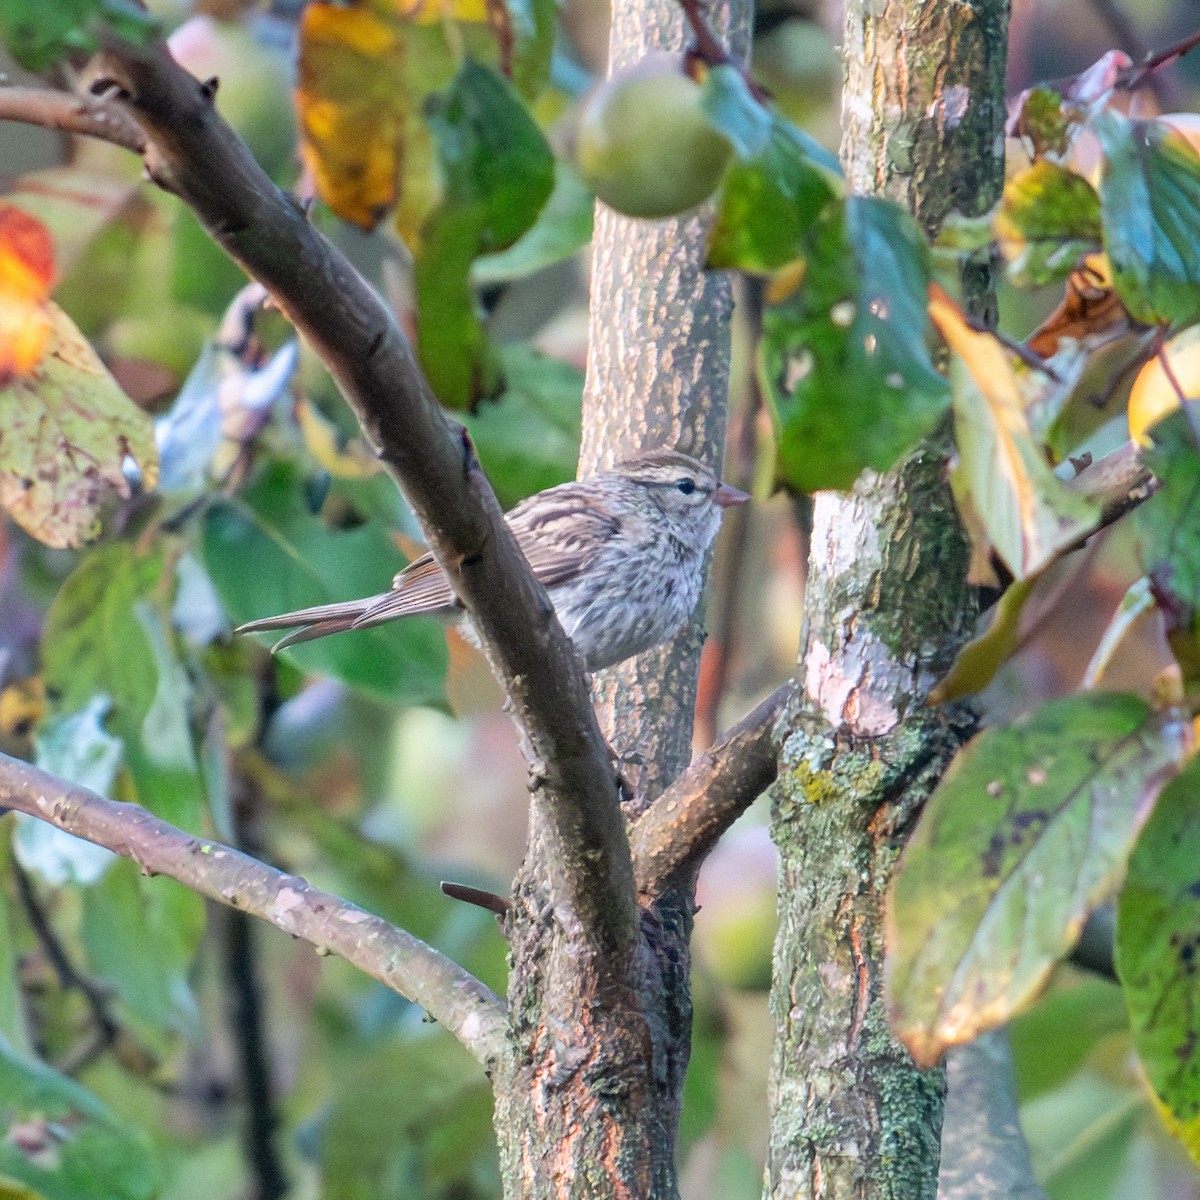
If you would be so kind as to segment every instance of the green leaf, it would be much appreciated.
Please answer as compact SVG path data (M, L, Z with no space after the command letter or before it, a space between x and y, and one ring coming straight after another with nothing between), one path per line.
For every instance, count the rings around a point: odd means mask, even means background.
M1037 579L1032 578L1013 582L998 602L987 630L966 644L959 652L949 672L929 693L928 704L937 705L984 690L1000 668L1018 648L1022 612Z
M124 1004L140 1033L166 1051L165 1035L191 1027L196 1021L195 1005L187 978L206 923L203 898L172 880L144 878L136 864L124 858L113 865L100 882L84 891L81 935L91 970L108 982Z
M443 1034L425 1034L395 1040L370 1056L353 1062L340 1080L319 1131L319 1153L327 1195L361 1198L392 1194L387 1181L407 1179L406 1195L494 1195L497 1187L490 1090L467 1055ZM363 1106L362 1097L371 1096L371 1104Z
M511 507L525 497L575 477L581 432L582 373L571 365L538 355L520 344L502 348L501 357L506 383L505 392L497 401L480 405L474 416L467 416L465 421L481 461L505 509Z
M1090 910L1113 888L1154 793L1179 758L1184 731L1154 714L1134 696L1091 693L1049 703L1010 727L982 732L959 753L928 803L903 858L889 897L886 983L897 1031L921 1066L933 1065L944 1050L1004 1021L1032 998L1060 957L1069 950Z
M51 330L47 350L33 372L0 389L0 425L5 431L0 443L0 502L23 528L44 543L56 547L76 547L99 533L101 508L114 494L129 495L124 466L130 456L138 462L147 488L155 486L158 462L151 420L126 395L69 317L52 303L47 307Z
M98 33L109 30L126 39L145 42L158 33L158 22L131 0L5 0L0 0L0 36L15 59L30 70L42 71L68 55L92 52L99 47Z
M1129 1162L1138 1130L1145 1120L1145 1103L1134 1086L1116 1084L1096 1071L1085 1071L1062 1087L1021 1107L1021 1125L1028 1133L1030 1158L1036 1179L1045 1185L1051 1200L1093 1200L1122 1194L1117 1182L1129 1178ZM1148 1188L1144 1193L1139 1186L1145 1183L1140 1169L1134 1176L1138 1181L1130 1195L1155 1194Z
M123 743L102 726L112 706L107 695L96 695L79 711L43 721L36 736L37 766L58 777L111 798L114 780L123 758ZM58 887L70 882L89 884L97 881L115 860L114 853L27 814L18 814L14 848L22 866L37 873L45 882Z
M1063 97L1056 91L1046 86L1037 86L1026 92L1019 114L1019 134L1029 139L1033 146L1035 157L1040 158L1047 154L1060 155L1066 152L1072 140L1075 118L1064 109Z
M16 907L6 902L0 902L0 1045L7 1044L25 1053L31 1049L30 1031L28 1027L27 998L22 987L21 964L21 949L16 930ZM0 878L9 879L11 874L10 859L12 852L8 835L12 822L0 822Z
M1009 1027L1018 1095L1024 1101L1065 1086L1093 1054L1105 1055L1108 1039L1119 1040L1123 1049L1128 1040L1128 1020L1121 992L1107 979L1084 973L1060 972L1044 995L1029 1009L1015 1017ZM1046 1054L1047 1046L1054 1046L1054 1054Z
M148 1138L118 1121L92 1093L41 1063L20 1055L0 1038L0 1095L3 1099L0 1134L0 1194L35 1197L41 1200L153 1200L162 1186L162 1171L155 1149Z
M734 159L727 167L716 202L717 211L708 242L708 265L713 268L732 268L757 272L772 272L803 255L807 238L815 220L836 194L827 172L815 163L795 127L778 116L772 120L766 144L752 157Z
M303 480L293 465L279 461L263 471L237 499L213 505L205 520L202 541L203 562L232 620L236 623L297 608L384 592L404 560L385 530L371 522L350 530L332 530L308 509ZM446 656L444 638L434 621L415 619L368 630L343 634L286 649L283 654L304 670L330 675L392 702L414 704L442 702Z
M779 428L777 473L782 482L802 491L849 488L863 468L886 470L931 430L947 407L948 386L932 366L926 345L928 254L924 238L912 217L892 203L871 197L853 197L824 211L810 237L807 270L796 296L765 311L760 367L766 393L774 408Z
M442 182L442 201L426 223L415 264L418 346L422 364L439 399L452 408L467 408L481 397L494 394L500 382L497 360L477 314L468 279L474 258L509 247L532 226L554 186L554 158L545 139L517 93L501 76L467 58L448 88L429 103L427 122L436 147Z
M1040 286L1065 279L1082 256L1099 249L1101 240L1100 198L1087 180L1060 165L1040 159L1008 181L994 224L997 239L1009 265L1010 276L1018 286Z
M953 354L950 370L958 461L951 474L951 484L961 510L973 510L1000 558L1017 579L1028 579L1040 572L1059 552L1093 530L1099 518L1099 506L1068 488L1055 474L1030 428L1023 395L1005 350L991 333L971 328L962 312L938 290L929 304L933 318Z
M1126 999L1135 1045L1150 1084L1193 1156L1200 1157L1200 854L1200 758L1193 758L1162 793L1133 850L1118 908L1116 964Z
M718 65L708 70L701 84L701 104L713 125L725 134L739 156L747 159L755 157L766 149L777 121L767 106L753 95L742 72L732 65Z
M1191 615L1200 611L1200 455L1187 414L1178 410L1152 426L1148 432L1153 445L1143 451L1143 461L1161 483L1158 492L1136 510L1133 523L1140 534L1143 566L1161 593L1173 597L1184 611L1182 624L1190 623Z
M470 277L474 285L504 282L525 277L571 257L590 242L593 232L595 197L582 181L575 167L565 159L555 161L555 183L554 190L532 226L509 249L477 258L471 268Z
M1200 319L1200 253L1196 234L1200 226L1200 158L1184 137L1161 121L1132 121L1108 108L1092 119L1106 158L1100 186L1105 251L1112 265L1115 290L1133 317L1145 323L1190 324Z
M112 543L87 556L65 581L49 610L42 645L46 690L56 698L56 710L67 714L85 708L97 694L111 697L112 709L107 722L109 732L122 740L136 800L164 819L189 830L197 828L205 800L190 725L191 687L175 652L170 616L172 582L162 545L145 554L129 543Z

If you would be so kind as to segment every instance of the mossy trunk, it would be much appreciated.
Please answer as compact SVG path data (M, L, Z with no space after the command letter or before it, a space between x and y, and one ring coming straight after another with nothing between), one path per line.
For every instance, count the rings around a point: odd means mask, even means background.
M510 1051L498 1070L496 1123L507 1197L622 1197L631 1200L668 1200L678 1194L675 1142L691 1029L689 942L693 908L691 889L674 893L643 912L641 937L629 968L619 974L579 942L546 893L543 850L534 828L510 923L513 964L508 998L514 1015ZM719 465L725 432L732 305L730 282L703 271L704 223L699 217L659 222L631 221L599 205L594 240L589 356L580 469L584 475L639 448L673 445ZM669 783L688 762L703 622L697 616L671 644L597 676L594 686L601 722L639 809ZM619 69L654 49L683 50L688 38L675 0L616 0L610 46L611 64ZM749 0L709 8L709 20L740 48L748 44Z
M777 1038L773 1061L767 1195L773 1198L932 1200L936 1192L944 1084L942 1071L918 1072L889 1032L881 999L884 891L912 821L972 724L966 712L926 709L923 698L973 629L977 604L965 581L967 548L946 483L946 441L935 438L891 474L865 476L849 497L820 496L815 505L800 688L783 746L774 833L781 854L780 914L771 1002ZM954 212L977 216L997 201L1003 178L1003 88L1008 0L847 1L843 163L852 190L886 195L909 206L932 236ZM990 314L990 264L985 260L966 264L961 281L964 300L978 316Z

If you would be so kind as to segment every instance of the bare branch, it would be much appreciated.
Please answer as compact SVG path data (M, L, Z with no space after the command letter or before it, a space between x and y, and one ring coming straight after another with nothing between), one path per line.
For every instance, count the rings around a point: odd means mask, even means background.
M0 92L0 120L16 121L68 133L98 138L139 154L145 149L145 138L139 126L120 108L104 98L80 96L44 88L16 87L1 87Z
M300 205L274 185L214 109L212 89L179 68L163 45L146 48L114 42L96 62L92 90L112 95L145 134L144 160L149 176L188 204L213 238L271 293L276 303L319 354L360 421L366 436L403 490L439 562L470 614L522 730L531 769L535 816L551 841L552 887L562 904L617 971L622 971L637 934L637 911L632 871L609 751L599 731L580 666L543 589L533 580L463 430L442 411L394 317L341 253L310 225Z
M200 894L261 919L328 952L335 953L421 1007L442 1024L486 1067L490 1067L503 1048L507 1021L504 1004L483 984L438 951L406 932L340 898L316 889L300 877L283 873L220 843L191 835L156 818L140 806L110 801L84 788L76 787L20 760L0 754L0 807L21 811L135 861L146 873L167 875Z
M777 773L777 752L774 737L776 720L796 688L791 680L771 694L671 785L629 830L638 890L645 900L656 900L682 870L698 865L726 829L774 780Z
M1060 559L1081 548L1098 532L1109 527L1127 513L1141 504L1157 490L1158 483L1142 462L1140 448L1132 442L1128 442L1089 465L1065 483L1068 488L1099 505L1100 516L1096 525L1060 551L1058 555Z

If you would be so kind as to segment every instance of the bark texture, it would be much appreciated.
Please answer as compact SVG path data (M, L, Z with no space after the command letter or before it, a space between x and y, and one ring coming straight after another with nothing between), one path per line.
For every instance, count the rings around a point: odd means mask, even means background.
M964 582L968 550L945 481L944 443L936 439L887 476L865 476L849 497L820 496L815 507L799 697L791 708L781 764L775 832L781 855L780 920L771 1003L777 1034L771 1081L772 1122L766 1193L774 1198L933 1200L936 1190L944 1088L943 1072L919 1073L889 1033L881 999L882 903L887 882L912 820L973 723L964 711L928 710L923 698L971 632L977 607ZM1003 83L1008 0L848 1L846 14L843 164L852 190L881 193L909 206L931 235L954 212L977 215L999 198L1003 166ZM965 300L978 316L990 312L989 263L968 263L962 283Z
M546 846L535 823L525 867L518 881L510 931L514 967L509 991L514 1051L497 1086L497 1127L508 1194L532 1197L620 1197L665 1200L677 1195L675 1134L690 1040L689 943L693 906L690 884L642 910L641 933L628 974L614 979L555 915L544 885ZM719 466L724 441L732 300L729 280L703 272L705 224L700 216L657 222L631 221L598 204L594 242L589 356L580 473L585 476L638 448L673 445ZM697 617L667 646L597 676L594 688L601 726L621 761L632 818L668 785L688 763L702 626ZM682 50L687 43L681 11L673 0L616 0L610 46L610 71L636 61L653 49ZM749 1L707 7L710 22L741 54L748 42Z

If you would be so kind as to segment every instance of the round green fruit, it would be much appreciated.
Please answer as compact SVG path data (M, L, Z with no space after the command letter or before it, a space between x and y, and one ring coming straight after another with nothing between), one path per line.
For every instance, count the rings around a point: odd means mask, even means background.
M703 108L701 87L683 72L680 60L667 54L652 55L627 71L619 73L595 89L582 106L575 138L575 154L580 175L601 201L630 217L661 218L686 211L709 197L717 186L734 149L725 134L716 128Z

